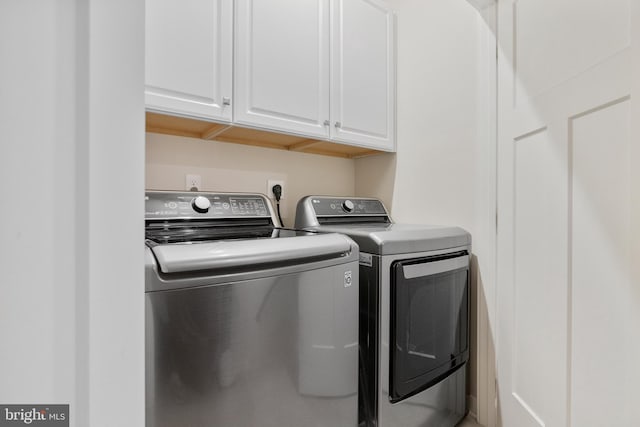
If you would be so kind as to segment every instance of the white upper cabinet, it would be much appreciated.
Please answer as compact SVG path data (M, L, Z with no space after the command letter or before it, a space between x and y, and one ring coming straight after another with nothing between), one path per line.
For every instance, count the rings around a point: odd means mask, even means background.
M324 138L329 137L329 27L329 0L236 0L235 89L234 119L236 123Z
M235 89L234 122L241 124L299 134L382 150L391 151L395 150L395 88L394 17L386 4L377 0L236 0L235 45Z
M146 57L145 96L147 110L267 130L384 151L395 151L395 87L394 16L382 0L146 0Z
M232 121L232 98L233 0L146 0L146 45L145 100L147 109L181 115L221 121Z
M395 150L395 77L394 16L386 4L377 0L334 0L332 11L331 35L332 39L331 111L332 139L383 150Z

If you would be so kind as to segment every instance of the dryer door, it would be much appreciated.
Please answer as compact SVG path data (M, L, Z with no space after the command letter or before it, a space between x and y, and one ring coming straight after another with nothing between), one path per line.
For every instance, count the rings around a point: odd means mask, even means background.
M390 376L389 380L391 401L396 402L420 392L443 379L462 366L468 360L469 256L465 251L430 257L397 261L391 265L391 321Z

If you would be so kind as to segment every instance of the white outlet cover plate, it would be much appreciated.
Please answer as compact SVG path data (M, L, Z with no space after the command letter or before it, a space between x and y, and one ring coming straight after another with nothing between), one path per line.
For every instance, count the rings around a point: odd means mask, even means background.
M190 191L194 187L198 189L196 190L202 190L202 182L201 177L200 175L192 174L187 174L185 177L185 190Z

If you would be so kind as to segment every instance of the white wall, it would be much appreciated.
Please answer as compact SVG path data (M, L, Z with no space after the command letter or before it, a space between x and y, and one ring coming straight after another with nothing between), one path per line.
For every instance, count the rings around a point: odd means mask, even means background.
M396 221L420 223L456 224L469 229L474 228L474 193L473 180L475 176L476 109L477 65L476 51L477 29L477 12L464 0L402 0L395 2L398 13L398 117L396 175L393 199L394 214Z
M0 269L2 273L0 312L0 403L22 403L75 402L75 273L74 180L75 176L74 103L74 20L75 6L73 1L51 2L47 1L27 2L14 0L0 2L0 118L1 151L0 158L0 194L3 200L0 225L1 239Z
M285 226L293 227L296 203L304 195L315 194L352 195L355 191L355 173L354 160L327 156L316 155L190 138L148 133L146 147L146 189L167 190L185 190L185 174L199 174L202 178L202 191L247 192L267 193L267 179L285 180L285 196L281 203L281 211Z
M479 85L478 40L478 12L464 0L394 0L391 5L397 12L397 58L397 154L373 156L356 160L356 186L359 194L377 195L393 208L394 219L400 222L454 224L473 230L476 226L475 191L474 181L480 167L478 163L478 129L477 94Z
M86 219L77 223L78 245L77 285L78 365L78 426L104 427L119 426L142 426L144 422L144 250L144 4L144 0L91 0L79 3L79 27L77 39L87 44L78 52L80 81L77 123L77 166L76 185L78 219Z
M0 133L2 140L0 160L0 194L3 198L0 228L2 235L0 265L3 274L0 314L0 403L19 404L70 404L72 426L140 426L144 424L144 382L143 175L144 153L143 56L144 1L35 1L7 0L0 3Z
M458 225L470 231L474 238L473 245L478 264L477 274L492 277L494 251L492 229L495 219L495 177L492 171L495 154L490 118L492 94L486 92L491 86L490 70L486 70L486 50L481 50L487 27L477 10L464 0L394 0L392 5L397 12L397 77L397 154L374 156L356 160L356 187L358 195L381 197L391 209L395 222ZM472 395L471 408L475 412L478 383L476 334L473 328L470 391ZM486 293L493 295L492 282L483 283L479 277L474 277L472 298ZM479 309L487 314L487 303L481 299ZM490 334L485 334L482 339L490 339ZM472 312L472 318L476 319L478 313ZM483 375L487 363L483 360Z

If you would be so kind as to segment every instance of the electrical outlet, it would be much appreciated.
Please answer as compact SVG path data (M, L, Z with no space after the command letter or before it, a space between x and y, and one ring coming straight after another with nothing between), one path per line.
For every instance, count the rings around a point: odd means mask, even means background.
M282 180L268 180L267 183L267 190L266 194L267 194L269 198L275 200L275 196L273 192L273 186L278 185L280 185L282 189L281 198L281 200L285 198L285 182Z
M188 191L197 191L201 190L202 185L201 176L199 175L191 174L187 174L185 177L185 189Z

